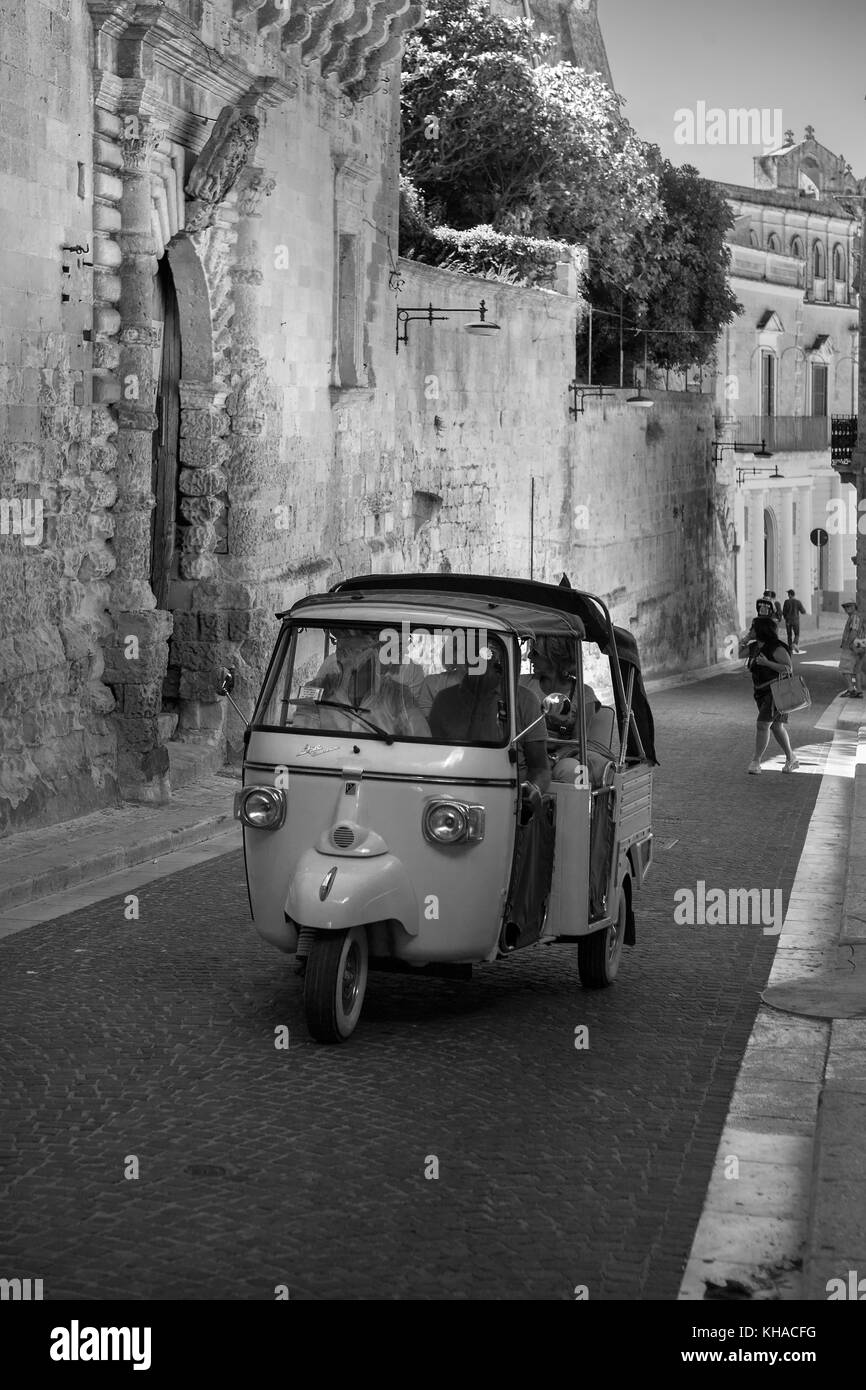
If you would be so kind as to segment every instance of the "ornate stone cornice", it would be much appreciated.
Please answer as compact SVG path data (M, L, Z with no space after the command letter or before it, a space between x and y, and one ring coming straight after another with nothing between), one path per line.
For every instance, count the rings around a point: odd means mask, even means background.
M201 0L200 6L181 12L179 0L145 4L131 0L86 0L96 34L96 71L113 71L118 78L152 78L158 65L210 92L223 104L237 103L255 78L269 78L271 86L261 99L265 105L278 105L297 90L299 61L305 67L320 61L322 74L356 101L375 88L382 65L398 54L403 35L423 21L424 5L406 0L234 0L231 17L211 0ZM195 24L187 16L190 12L200 16Z

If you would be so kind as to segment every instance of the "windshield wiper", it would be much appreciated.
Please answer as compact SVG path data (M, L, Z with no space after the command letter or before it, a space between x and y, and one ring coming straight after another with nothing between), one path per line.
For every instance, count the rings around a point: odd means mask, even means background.
M389 746L395 742L394 735L383 729L373 721L357 707L330 700L320 700L293 698L285 703L299 704L303 703L312 705L317 708L324 707L335 708L353 716L363 723L375 733L384 739Z

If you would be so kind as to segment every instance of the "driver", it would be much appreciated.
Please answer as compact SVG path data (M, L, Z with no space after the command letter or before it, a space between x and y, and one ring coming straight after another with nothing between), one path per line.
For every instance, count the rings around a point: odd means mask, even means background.
M308 685L321 690L321 700L327 707L333 704L346 706L346 712L330 709L315 712L325 722L346 720L350 732L364 732L364 719L353 720L351 710L356 710L388 734L403 737L429 737L429 727L408 686L388 673L381 660L381 641L376 631L360 628L344 628L334 632L335 647Z

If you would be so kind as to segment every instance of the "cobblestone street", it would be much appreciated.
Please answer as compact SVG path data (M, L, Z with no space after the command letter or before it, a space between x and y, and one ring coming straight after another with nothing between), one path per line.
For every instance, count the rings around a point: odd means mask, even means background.
M139 921L125 920L123 896L14 935L1 944L2 1105L0 1151L3 1205L0 1262L5 1273L44 1279L45 1299L274 1299L275 1285L287 1285L291 1299L571 1299L578 1284L594 1299L676 1299L734 1082L777 941L758 926L676 926L672 895L681 886L781 888L786 903L818 789L822 750L832 736L813 727L840 684L834 669L803 664L816 703L789 725L803 768L797 775L746 776L755 725L750 683L735 673L667 690L652 697L657 730L654 867L636 903L637 939L612 990L583 992L569 947L532 950L477 970L471 983L372 975L361 1025L347 1046L322 1048L308 1039L292 964L259 940L249 921L241 853L233 853L141 888ZM803 662L834 657L839 638L811 647ZM280 1024L290 1029L288 1051L273 1045ZM574 1047L578 1024L589 1027L589 1048ZM432 1155L439 1161L438 1180L424 1177Z

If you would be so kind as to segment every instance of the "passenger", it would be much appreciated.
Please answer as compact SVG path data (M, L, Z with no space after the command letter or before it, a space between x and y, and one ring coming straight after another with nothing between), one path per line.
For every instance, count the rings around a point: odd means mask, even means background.
M351 711L356 710L390 735L429 737L429 725L412 697L410 689L387 672L380 659L380 640L376 632L366 629L340 629L335 634L335 651L326 658L310 685L321 689L321 699L328 707L316 711L318 727L328 728L345 720L349 726L348 732L364 732L364 719L353 719ZM345 714L330 707L334 704L347 706ZM295 721L302 728L311 712Z
M417 704L423 715L429 720L430 715L435 698L442 690L459 683L467 667L465 662L461 663L455 660L456 644L452 636L443 643L441 654L442 671L426 677L422 683L416 697Z
M435 696L429 718L432 738L448 742L502 742L506 736L507 719L504 695L504 657L499 649L481 648L484 664L476 668L463 664L459 682L443 689ZM517 740L518 775L521 785L534 786L542 794L548 790L552 778L546 745L547 733L539 700L525 685L518 685L516 719L520 735Z
M562 637L538 637L532 642L530 653L533 674L529 677L521 677L521 683L536 694L545 709L547 726L553 736L563 739L577 736L579 731L577 703L574 698L577 685L575 641ZM585 684L583 695L587 727L593 715L601 706L591 686ZM549 708L544 707L545 698L550 702Z
M581 758L580 734L578 702L574 699L577 682L574 640L553 636L534 639L530 653L533 673L530 678L520 678L542 701L560 699L545 714L548 732L561 743L555 748L552 779L557 782L573 783L580 767L587 766L591 786L600 786L611 758L592 748L587 748L585 758ZM585 684L583 696L587 732L594 714L602 707L592 687Z

